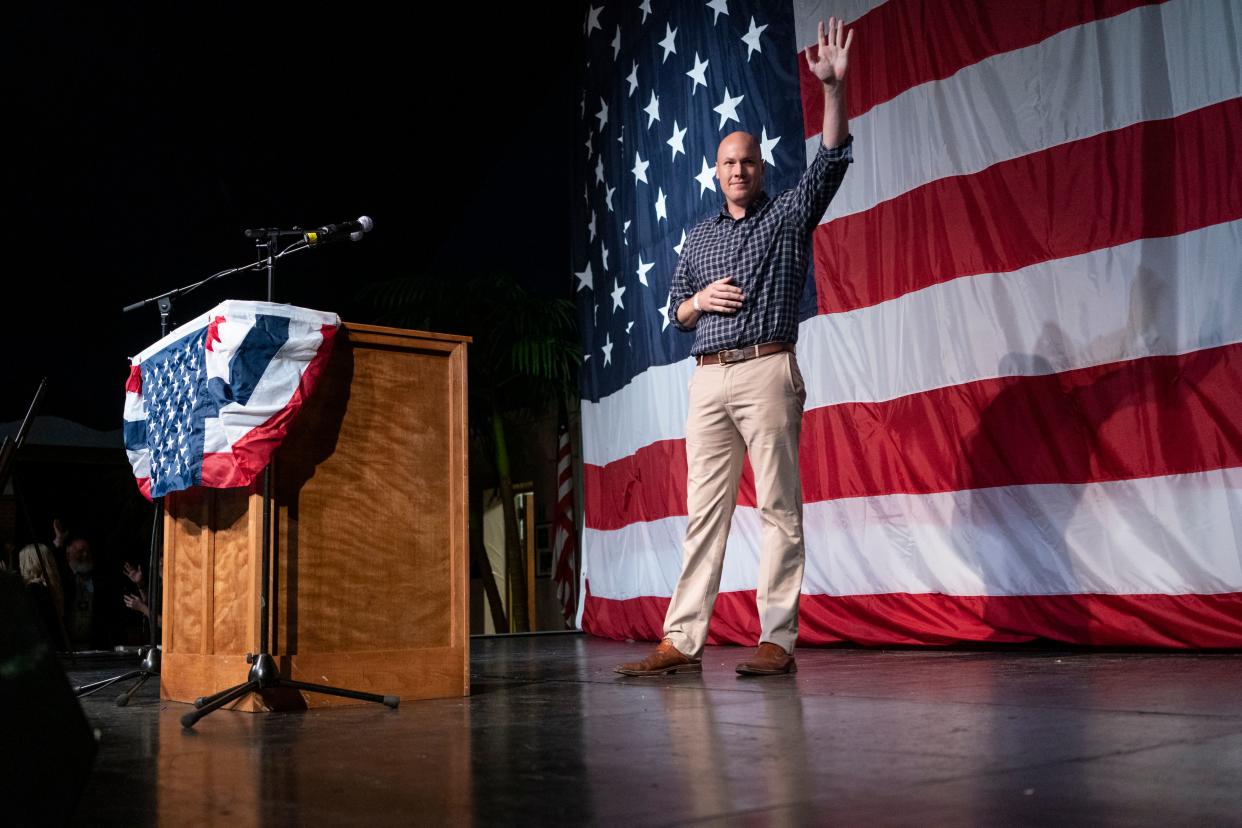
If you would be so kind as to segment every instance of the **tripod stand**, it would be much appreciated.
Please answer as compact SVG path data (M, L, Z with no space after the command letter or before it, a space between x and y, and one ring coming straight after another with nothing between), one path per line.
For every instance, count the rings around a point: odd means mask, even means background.
M139 679L129 690L118 695L115 701L118 706L126 706L135 694L150 678L159 676L161 665L160 636L158 622L162 592L162 578L159 567L162 549L163 497L154 499L154 512L151 542L147 573L147 603L150 638L149 646L138 669L103 680L77 686L73 690L78 697L85 697L114 684L134 678ZM128 306L123 310L128 311L144 306L151 301L155 302L160 313L161 339L167 335L172 315L173 299L180 292L174 291L154 299Z
M86 684L75 687L75 693L80 697L85 697L116 683L128 680L135 677L139 679L129 690L119 695L116 699L117 706L126 706L137 691L150 677L159 677L160 669L160 649L154 643L147 650L139 669L117 676L96 682Z
M348 698L383 704L394 709L400 704L396 695L381 695L283 678L271 653L271 642L276 638L269 628L269 598L271 590L271 566L275 550L272 509L273 460L263 472L263 495L260 609L260 652L247 654L246 660L250 667L244 682L212 695L195 700L195 709L181 717L182 727L190 729L202 718L252 692L283 688ZM282 256L309 247L312 234L303 234L301 230L264 229L247 233L256 239L259 260L252 267L264 267L268 273L267 299L272 302L275 291L275 261ZM297 242L279 254L275 252L279 238L288 235L306 236L306 242ZM369 230L370 219L365 220Z

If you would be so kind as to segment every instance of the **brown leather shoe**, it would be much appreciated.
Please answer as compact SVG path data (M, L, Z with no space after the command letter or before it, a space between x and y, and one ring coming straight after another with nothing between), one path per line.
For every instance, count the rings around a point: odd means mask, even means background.
M737 664L736 670L739 674L755 676L777 675L793 673L797 671L796 662L793 656L778 645L768 642L761 642L755 656L751 660Z
M615 672L630 676L650 676L679 673L702 673L701 660L689 657L678 651L667 639L661 641L654 653L642 661L620 665L615 668Z

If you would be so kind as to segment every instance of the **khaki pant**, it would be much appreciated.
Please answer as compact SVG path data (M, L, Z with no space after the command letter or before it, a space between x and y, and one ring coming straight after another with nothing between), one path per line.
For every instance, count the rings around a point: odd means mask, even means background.
M762 638L792 652L798 629L798 609L805 554L802 530L802 506L798 454L805 389L793 352L781 352L727 365L707 363L696 368L690 383L689 410L686 428L688 525L683 551L683 570L665 617L665 635L680 652L699 658L706 641L709 621L719 588L725 550L745 455L749 455L755 479L756 497L763 524L757 595Z

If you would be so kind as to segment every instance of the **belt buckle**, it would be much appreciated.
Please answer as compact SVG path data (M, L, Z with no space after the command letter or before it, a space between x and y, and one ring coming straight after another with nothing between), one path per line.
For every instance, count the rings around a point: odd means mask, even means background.
M717 353L718 360L720 365L730 364L745 361L747 357L744 349L732 349L721 351Z

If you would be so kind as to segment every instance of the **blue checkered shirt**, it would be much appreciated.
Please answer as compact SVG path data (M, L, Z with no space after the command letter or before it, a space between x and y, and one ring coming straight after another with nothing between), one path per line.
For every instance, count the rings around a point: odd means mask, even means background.
M808 268L811 237L852 161L852 135L834 149L822 145L798 184L773 200L762 191L740 219L733 219L725 204L719 213L698 223L687 237L672 280L668 313L671 323L682 331L694 331L696 335L691 354L698 355L768 342L796 342L799 304ZM704 312L693 329L685 327L676 319L678 306L712 282L731 274L745 297L742 307L734 314Z

